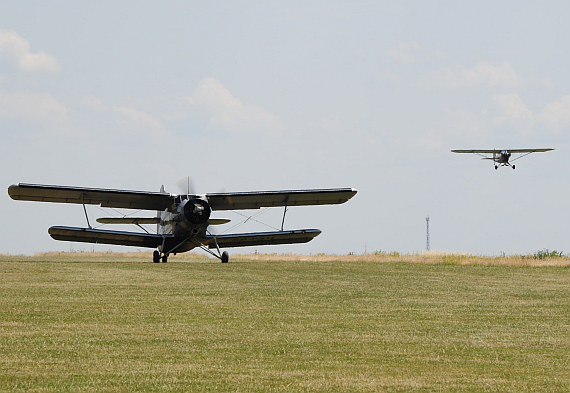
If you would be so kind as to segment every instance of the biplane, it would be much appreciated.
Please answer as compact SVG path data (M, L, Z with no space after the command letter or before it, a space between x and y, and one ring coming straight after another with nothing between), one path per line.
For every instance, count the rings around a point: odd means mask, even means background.
M303 243L309 242L322 232L317 229L283 230L287 208L298 206L341 204L349 200L356 194L357 190L349 188L241 192L198 194L176 194L166 193L163 186L160 192L133 191L125 190L89 188L19 183L9 187L8 192L11 198L16 200L82 204L88 228L60 226L52 226L47 230L53 239L63 241L109 244L149 248L154 248L153 263L167 262L169 255L189 251L197 247L211 254L226 264L230 258L227 251L220 252L222 248ZM224 234L214 235L209 226L229 223L229 219L210 217L213 211L239 210L268 208L271 207L285 207L280 231ZM91 226L85 205L98 205L102 207L156 211L156 217L134 217L130 216L101 218L96 220L102 224L133 224L143 229L142 224L156 224L156 233L119 231L94 228Z
M532 153L539 152L545 152L555 150L551 148L542 148L540 149L527 149L491 150L451 150L452 152L457 153L469 153L476 154L482 156L486 160L493 160L496 171L500 166L510 166L514 171L515 165L510 163L511 154L521 154L511 160L514 161Z

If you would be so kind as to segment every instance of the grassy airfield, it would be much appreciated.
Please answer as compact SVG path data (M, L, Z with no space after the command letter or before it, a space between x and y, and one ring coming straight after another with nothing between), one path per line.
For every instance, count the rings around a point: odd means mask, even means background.
M522 256L497 258L474 256L436 254L402 255L381 253L356 256L233 255L228 265L193 254L173 255L167 264L152 264L150 253L62 253L31 256L0 256L0 391L53 392L211 391L286 392L383 391L390 392L520 392L525 391L570 392L570 257Z

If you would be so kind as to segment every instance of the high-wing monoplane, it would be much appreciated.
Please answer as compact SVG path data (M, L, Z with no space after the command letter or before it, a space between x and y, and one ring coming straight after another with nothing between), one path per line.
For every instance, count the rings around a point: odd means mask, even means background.
M539 149L527 149L491 150L451 150L452 152L457 153L470 153L479 155L483 157L483 159L489 160L493 160L495 166L495 170L497 170L499 166L510 166L514 170L516 166L509 162L512 154L521 154L510 161L514 161L532 153L539 152L545 152L555 150L551 148L541 148Z
M167 194L162 187L160 192L135 191L31 184L20 183L9 187L8 192L11 198L17 200L82 204L87 222L87 228L56 226L50 227L48 232L54 240L155 248L152 259L155 263L167 261L169 255L189 251L198 247L218 258L224 263L228 263L229 255L227 251L221 252L221 248L264 245L307 243L322 232L317 229L283 230L285 215L289 207L332 204L341 204L347 201L357 193L356 189L348 188L246 192L195 194ZM225 234L213 235L208 226L228 223L228 219L210 217L212 211L255 209L284 206L283 219L280 231ZM134 224L143 229L142 224L157 224L157 233L116 231L93 228L90 224L85 205L97 205L104 207L157 211L156 217L134 217L130 216L102 218L96 220L102 224Z

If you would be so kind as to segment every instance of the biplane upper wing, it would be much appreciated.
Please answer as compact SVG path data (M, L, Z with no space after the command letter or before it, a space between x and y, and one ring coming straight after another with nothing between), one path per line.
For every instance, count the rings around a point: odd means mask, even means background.
M208 200L212 210L227 210L258 209L264 207L297 206L319 205L326 204L340 204L346 202L356 194L357 190L350 188L338 188L334 189L321 189L299 190L240 192L228 193L219 193L205 194Z
M163 244L163 235L117 231L83 228L59 226L49 227L48 232L53 239L63 241L108 244L152 248L156 248ZM165 235L167 241L171 239L173 235Z
M212 240L215 238L219 247L224 248L263 245L274 245L300 243L305 243L310 241L321 233L321 231L317 229L304 229L300 230L280 231L236 234L228 234L215 236L209 236L205 242L208 242L208 248L216 248L216 243Z
M163 210L171 206L173 202L173 196L167 193L157 192L135 191L108 189L89 188L62 186L30 184L22 183L8 187L8 193L12 199L19 200L84 204L99 205L103 207L121 208L151 210Z
M12 199L19 200L99 205L104 207L138 209L159 211L172 206L175 196L164 192L154 192L90 188L20 183L9 187L8 192ZM262 207L297 206L345 203L358 192L351 188L337 188L331 189L293 190L279 191L261 191L205 194L213 210L225 210L258 209Z

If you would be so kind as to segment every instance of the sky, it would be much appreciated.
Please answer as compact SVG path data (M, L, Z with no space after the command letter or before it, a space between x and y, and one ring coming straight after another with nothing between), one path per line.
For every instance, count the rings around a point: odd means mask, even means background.
M197 193L345 187L357 188L359 194L343 205L291 208L286 214L285 229L319 228L324 232L308 244L234 249L228 252L360 254L373 251L423 252L426 248L426 219L429 215L431 250L484 255L525 254L544 249L570 252L570 150L570 3L566 1L237 1L102 1L98 2L5 0L0 17L0 184L33 183L133 190L179 192L177 182L190 175ZM0 197L0 254L31 254L50 251L91 250L133 250L114 246L59 242L51 239L46 230L52 225L87 226L81 205L13 201L5 191ZM450 149L507 149L512 148L555 148L552 152L532 154L516 161L516 170L499 168L477 156L450 153ZM218 231L249 232L280 228L283 209L269 209L241 226L244 217L232 212L213 212L213 217L233 220ZM89 220L119 213L88 205Z

